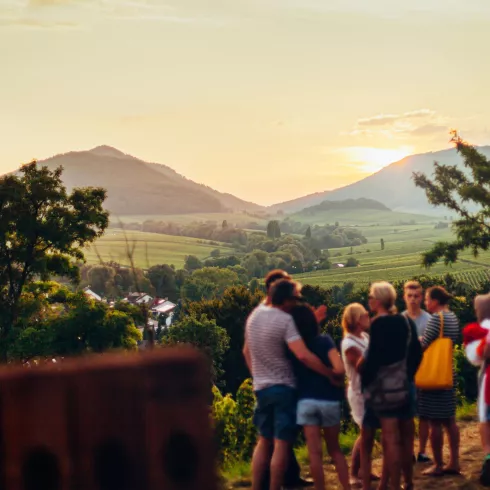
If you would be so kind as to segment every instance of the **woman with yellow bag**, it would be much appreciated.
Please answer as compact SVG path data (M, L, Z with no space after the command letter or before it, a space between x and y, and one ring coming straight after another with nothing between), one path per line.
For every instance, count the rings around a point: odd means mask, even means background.
M416 385L419 390L419 416L428 419L431 427L431 443L435 465L423 473L427 476L438 477L447 474L459 474L459 446L460 436L455 417L456 413L456 401L455 378L453 362L453 352L454 346L460 339L460 328L458 318L449 308L449 303L452 297L442 286L430 287L426 292L426 308L432 315L427 325L422 342L424 350L424 357L415 378ZM448 433L450 444L450 462L445 468L443 465L442 453L443 439L443 426Z

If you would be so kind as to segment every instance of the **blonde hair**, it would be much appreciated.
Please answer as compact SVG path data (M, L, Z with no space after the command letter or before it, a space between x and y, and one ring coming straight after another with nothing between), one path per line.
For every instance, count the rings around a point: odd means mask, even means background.
M483 295L476 295L474 302L474 306L478 322L481 322L486 319L490 319L490 293Z
M358 303L352 303L347 306L344 310L342 318L342 325L344 336L348 333L352 333L355 329L362 315L366 313L364 306Z
M397 309L395 303L397 296L396 290L394 288L391 284L385 281L380 281L372 284L370 290L370 294L374 299L378 300L386 311L391 314L397 314Z

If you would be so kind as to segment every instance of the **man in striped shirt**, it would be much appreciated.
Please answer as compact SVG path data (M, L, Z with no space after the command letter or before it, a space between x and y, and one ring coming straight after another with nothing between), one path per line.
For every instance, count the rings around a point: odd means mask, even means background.
M307 349L299 334L292 318L284 310L294 305L299 298L299 285L289 280L281 280L274 284L271 291L272 305L260 304L249 317L246 326L244 353L246 361L252 375L257 404L254 420L259 432L259 438L252 462L253 479L252 490L260 490L262 481L270 462L270 490L280 490L292 445L297 435L296 422L296 382L292 366L287 356L286 346L305 365L325 376L332 376L333 370L325 366L318 358ZM271 450L273 454L270 461Z

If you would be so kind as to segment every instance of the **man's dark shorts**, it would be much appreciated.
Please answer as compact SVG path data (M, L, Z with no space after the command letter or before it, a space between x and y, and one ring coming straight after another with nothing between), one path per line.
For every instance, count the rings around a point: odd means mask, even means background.
M296 415L297 399L296 390L290 387L282 385L277 385L260 390L255 393L256 397L256 404L254 416L254 423L258 430L261 436L267 439L277 439L293 443L297 437Z

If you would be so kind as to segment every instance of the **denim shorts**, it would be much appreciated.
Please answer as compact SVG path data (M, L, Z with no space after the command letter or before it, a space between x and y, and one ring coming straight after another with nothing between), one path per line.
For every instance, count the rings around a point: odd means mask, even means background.
M341 417L341 406L340 402L311 399L303 399L298 402L297 413L297 424L301 426L307 426L330 427L340 425Z
M283 385L276 385L255 392L256 398L256 405L254 415L254 423L258 430L261 436L267 439L276 439L290 442L294 442L297 436L296 413L297 399L296 390L290 387Z

